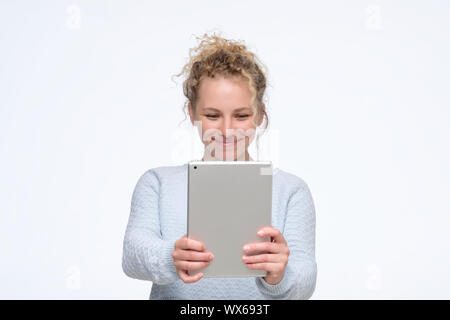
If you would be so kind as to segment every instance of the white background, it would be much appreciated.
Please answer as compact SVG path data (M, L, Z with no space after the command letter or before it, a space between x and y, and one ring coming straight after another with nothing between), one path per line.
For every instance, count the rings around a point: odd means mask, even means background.
M201 156L197 149L184 149L187 135L181 129L190 127L182 112L184 100L180 78L176 83L170 80L187 61L188 49L197 45L195 37L211 31L221 31L223 36L245 42L269 68L267 98L270 126L265 138L274 137L270 153L277 166L304 179L312 192L317 215L316 250L318 277L313 299L450 299L450 293L450 150L450 59L450 1L331 1L198 1L1 1L0 10L0 299L147 299L152 283L127 278L121 268L122 244L129 213L132 192L139 177L149 168L166 165L178 165Z

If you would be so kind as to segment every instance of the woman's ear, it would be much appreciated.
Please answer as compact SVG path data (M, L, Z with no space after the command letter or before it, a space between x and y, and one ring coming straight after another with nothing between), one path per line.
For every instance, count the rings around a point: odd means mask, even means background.
M193 113L192 106L191 108L191 104L189 101L188 108L189 115L192 125L194 125L194 121L195 119Z
M266 104L262 103L261 113L260 114L260 118L258 122L258 128L261 125L264 119L265 109L265 105Z

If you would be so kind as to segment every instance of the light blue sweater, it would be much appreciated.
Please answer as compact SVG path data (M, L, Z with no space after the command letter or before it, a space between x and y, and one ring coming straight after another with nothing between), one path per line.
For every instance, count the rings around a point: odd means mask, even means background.
M289 259L283 279L277 285L270 285L260 277L238 278L203 278L194 283L186 284L180 279L173 264L172 254L175 241L185 235L187 230L187 175L188 163L176 166L163 166L147 170L139 179L132 195L130 216L124 236L122 266L124 273L132 278L153 282L149 299L221 299L225 300L248 299L310 299L315 288L317 269L315 258L315 208L310 191L306 183L297 176L274 167L273 173L272 226L280 230L287 242L290 252Z

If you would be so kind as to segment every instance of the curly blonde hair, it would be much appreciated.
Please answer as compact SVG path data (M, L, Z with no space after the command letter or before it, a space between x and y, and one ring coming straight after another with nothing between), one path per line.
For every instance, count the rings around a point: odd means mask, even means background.
M243 42L229 40L215 34L209 35L206 33L201 37L196 37L200 42L197 47L189 49L189 61L176 76L185 75L185 79L183 83L183 90L184 94L187 99L184 105L183 110L187 109L189 102L195 115L199 93L199 89L201 80L207 77L213 78L217 75L226 76L238 76L244 79L248 80L249 88L252 95L251 102L251 107L254 112L253 121L256 127L258 122L255 118L260 119L262 115L266 119L264 130L268 128L268 116L263 104L263 100L267 82L265 74L268 70L263 63L259 60L255 54L249 51Z

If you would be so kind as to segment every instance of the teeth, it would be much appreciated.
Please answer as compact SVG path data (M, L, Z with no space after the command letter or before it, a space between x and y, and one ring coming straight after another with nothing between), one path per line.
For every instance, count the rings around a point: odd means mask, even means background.
M228 144L233 143L236 141L232 140L230 141L218 140L212 139L212 141L216 141L217 143ZM239 140L237 141L236 142L237 142L241 141Z

